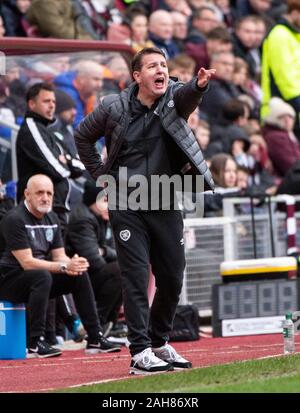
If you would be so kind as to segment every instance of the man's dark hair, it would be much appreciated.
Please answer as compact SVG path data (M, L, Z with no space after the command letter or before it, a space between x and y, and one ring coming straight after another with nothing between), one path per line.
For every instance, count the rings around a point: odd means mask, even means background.
M166 59L166 57L162 50L158 48L154 47L149 47L143 49L136 54L135 55L131 63L131 67L132 73L135 71L140 71L142 67L142 60L144 56L152 54L158 54L162 56Z
M239 29L242 24L249 21L255 23L257 22L257 16L255 15L245 15L247 16L242 16L236 19L236 21L234 23L234 28L235 30Z
M244 165L237 164L237 171L241 171L247 173L247 174L251 174L251 172L250 168L249 168Z
M208 32L206 36L208 40L209 39L214 40L219 40L223 43L232 43L232 38L230 33L228 30L228 29L221 27L216 27Z
M290 13L294 10L300 11L300 4L299 0L287 0L288 12L289 13Z
M147 17L147 21L148 20L147 13L145 9L144 5L138 4L138 2L136 3L134 5L134 3L128 7L124 13L123 18L123 23L130 27L132 22L136 16L142 16L140 15Z
M54 92L54 86L50 83L44 82L40 82L35 84L29 88L26 94L26 101L28 104L28 101L34 99L39 94L41 90L44 90Z
M216 16L216 12L214 8L209 5L204 5L194 10L192 14L192 21L196 19L201 19L203 12L207 10L213 12Z
M169 71L173 70L178 67L192 70L194 73L196 64L194 59L184 53L176 55L173 59L168 60L168 65Z
M226 102L226 103L223 107L222 113L226 120L231 121L235 121L240 117L246 116L245 115L245 107L244 103L235 98L233 98Z

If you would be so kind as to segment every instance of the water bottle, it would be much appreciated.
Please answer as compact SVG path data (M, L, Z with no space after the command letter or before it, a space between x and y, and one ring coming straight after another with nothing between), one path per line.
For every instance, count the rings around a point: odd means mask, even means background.
M295 352L295 339L294 324L292 320L292 313L286 313L286 318L283 323L283 327L284 347L284 354L290 354Z

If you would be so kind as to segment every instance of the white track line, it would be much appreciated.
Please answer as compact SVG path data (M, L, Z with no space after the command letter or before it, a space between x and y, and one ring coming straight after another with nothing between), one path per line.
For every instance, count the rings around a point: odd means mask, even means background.
M66 366L71 364L75 361L80 361L84 363L110 363L113 361L109 358L101 358L101 354L96 356L77 357L69 358L67 360L62 360L61 362L37 363L33 364L31 363L19 365L11 366L1 366L0 364L0 369L18 369L22 368L43 367L49 367ZM216 356L221 355L245 353L245 349L240 346L236 346L227 351L219 349L191 349L183 351L182 350L182 354L203 353L208 353L208 350ZM261 351L269 351L273 347L281 347L283 344L275 344L271 345L248 345L247 353L255 352L259 349ZM116 357L114 361L122 359L123 360L129 360L131 355L127 355L121 355Z

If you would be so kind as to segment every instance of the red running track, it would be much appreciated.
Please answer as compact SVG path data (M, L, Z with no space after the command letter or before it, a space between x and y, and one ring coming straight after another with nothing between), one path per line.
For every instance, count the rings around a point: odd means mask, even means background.
M55 389L92 383L130 378L137 379L133 376L128 376L130 358L128 350L124 347L120 353L110 354L86 355L83 350L69 351L64 351L63 355L57 358L43 359L11 360L0 360L0 392L45 392ZM198 341L172 344L182 355L192 361L194 367L202 367L233 362L241 360L247 360L282 355L283 351L282 335L278 334L227 338L202 338ZM296 349L300 352L300 336L296 336Z

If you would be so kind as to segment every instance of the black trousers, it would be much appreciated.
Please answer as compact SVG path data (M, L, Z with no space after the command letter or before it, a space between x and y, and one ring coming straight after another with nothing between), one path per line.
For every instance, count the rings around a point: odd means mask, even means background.
M72 293L79 315L88 334L91 339L97 338L100 328L96 307L95 300L91 284L87 272L75 277L64 274L53 274L46 270L31 270L25 271L18 269L14 269L2 268L2 275L0 275L0 299L10 301L14 303L26 303L27 305L30 328L30 339L45 335L46 317L48 302L49 298L53 298L65 294Z
M122 304L122 294L120 268L117 262L111 262L104 265L99 268L95 266L91 266L88 271L93 290L95 296L97 311L100 323L103 328L109 322L114 322L117 320L120 308ZM65 295L49 300L46 322L46 337L49 342L56 342L56 335L65 336L63 328L61 328L61 324L66 326L70 332L72 332L73 322L76 317L76 309L72 304L72 295Z
M128 337L130 344L130 351L132 356L148 347L158 347L164 345L168 340L175 314L181 291L185 261L183 239L183 221L180 211L110 211L110 218L116 244L118 259L121 270L121 274L125 317L129 332ZM156 291L151 310L149 306L147 290L149 281L150 262L156 283Z
M73 323L75 319L79 317L76 310L75 305L72 294L67 294L49 300L47 311L45 336L47 341L50 343L56 343L56 336L60 336L65 338L66 334L65 330L66 326L70 333L74 332L73 331Z
M115 322L117 319L122 302L122 298L121 275L119 266L117 262L106 263L106 264L100 268L94 267L90 267L88 271L95 296L99 320L101 325L103 326L110 321Z

